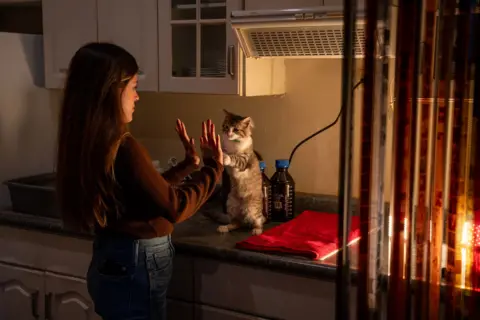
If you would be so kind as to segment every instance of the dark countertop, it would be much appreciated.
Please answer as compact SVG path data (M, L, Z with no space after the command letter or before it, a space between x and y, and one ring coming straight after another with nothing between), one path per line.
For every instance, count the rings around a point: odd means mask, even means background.
M236 249L234 244L250 237L250 229L240 229L227 234L221 234L216 231L217 226L227 217L221 213L221 208L217 202L211 202L204 205L201 211L186 221L176 225L172 238L177 253L182 253L200 257L212 258L230 262L254 266L287 273L318 278L323 278L334 282L336 256L334 255L324 261L313 261L302 257L258 252ZM0 224L48 232L87 239L93 239L93 235L85 234L80 234L64 229L60 220L56 219L17 213L9 211L0 212ZM356 264L356 250L352 250L352 264ZM265 226L266 231L279 223L270 223Z

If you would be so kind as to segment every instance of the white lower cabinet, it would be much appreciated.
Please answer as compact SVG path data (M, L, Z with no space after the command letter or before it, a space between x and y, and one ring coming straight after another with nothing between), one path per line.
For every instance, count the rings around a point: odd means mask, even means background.
M0 319L5 320L31 320L44 319L44 299L45 295L44 284L44 273L40 271L31 270L18 267L0 264Z
M99 316L95 314L92 302L89 297L85 280L79 278L59 275L43 271L39 271L25 268L0 262L0 319L7 320L102 320Z
M45 274L46 307L45 314L48 320L101 320L101 317L97 315L94 311L93 303L90 299L87 289L86 281L80 278L58 275L47 272Z
M208 306L200 305L195 306L195 320L267 320L267 319L255 316L248 315L240 313Z

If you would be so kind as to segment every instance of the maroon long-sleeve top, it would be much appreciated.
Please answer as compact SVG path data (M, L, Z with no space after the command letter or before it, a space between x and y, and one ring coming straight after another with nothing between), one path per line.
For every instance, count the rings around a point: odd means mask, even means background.
M119 186L117 199L120 203L120 214L118 218L111 220L105 228L96 232L111 231L125 233L138 238L150 238L168 235L173 231L175 223L183 221L191 216L203 205L213 192L217 183L221 177L223 166L212 158L204 159L204 165L200 170L196 171L192 160L186 159L177 166L172 168L163 174L159 174L153 166L152 161L145 148L131 136L126 136L118 149L114 167L116 180ZM185 183L179 184L183 178L192 173L192 180Z

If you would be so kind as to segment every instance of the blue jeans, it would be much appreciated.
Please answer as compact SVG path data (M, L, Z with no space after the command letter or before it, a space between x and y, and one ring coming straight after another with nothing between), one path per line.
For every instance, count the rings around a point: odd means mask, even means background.
M126 237L101 235L96 237L93 246L93 254L87 277L88 290L95 306L95 312L105 320L166 320L166 298L167 290L172 274L172 263L174 251L170 236L148 239L135 240Z

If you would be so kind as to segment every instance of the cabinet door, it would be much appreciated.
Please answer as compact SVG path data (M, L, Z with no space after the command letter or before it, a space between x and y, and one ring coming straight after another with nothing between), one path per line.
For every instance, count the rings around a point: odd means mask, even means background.
M99 41L111 42L123 47L132 54L136 58L140 68L138 89L144 91L158 91L158 58L157 15L157 0L98 0L98 35Z
M323 0L325 6L342 6L343 8L344 1L342 0ZM358 0L357 3L357 7L364 6L365 6L365 0Z
M283 9L302 8L309 7L322 6L325 0L259 0L246 0L245 5L245 10L252 10L275 9Z
M87 289L86 281L83 279L72 277L62 276L46 272L45 281L46 302L45 305L46 306L45 315L48 320L62 320L66 319L71 320L101 320L101 317L95 313L93 303L90 299Z
M242 9L242 0L165 0L158 2L159 50L159 63L160 91L169 92L230 94L238 94L238 51L236 38L230 25L230 15L231 11Z
M68 67L71 59L77 50L86 43L97 41L97 7L96 0L42 0L43 23L44 45L45 73L45 86L48 88L63 88Z
M44 319L43 301L44 297L44 273L42 272L31 270L0 263L0 319L31 320L39 320Z
M201 320L205 319L212 320L267 320L267 319L249 315L239 313L225 310L203 305L195 305L195 320Z
M194 304L192 303L175 300L167 299L167 320L195 320L194 313Z
M194 301L194 259L189 256L181 254L177 254L174 258L173 263L173 272L172 276L167 293L167 297L183 301L192 302Z

